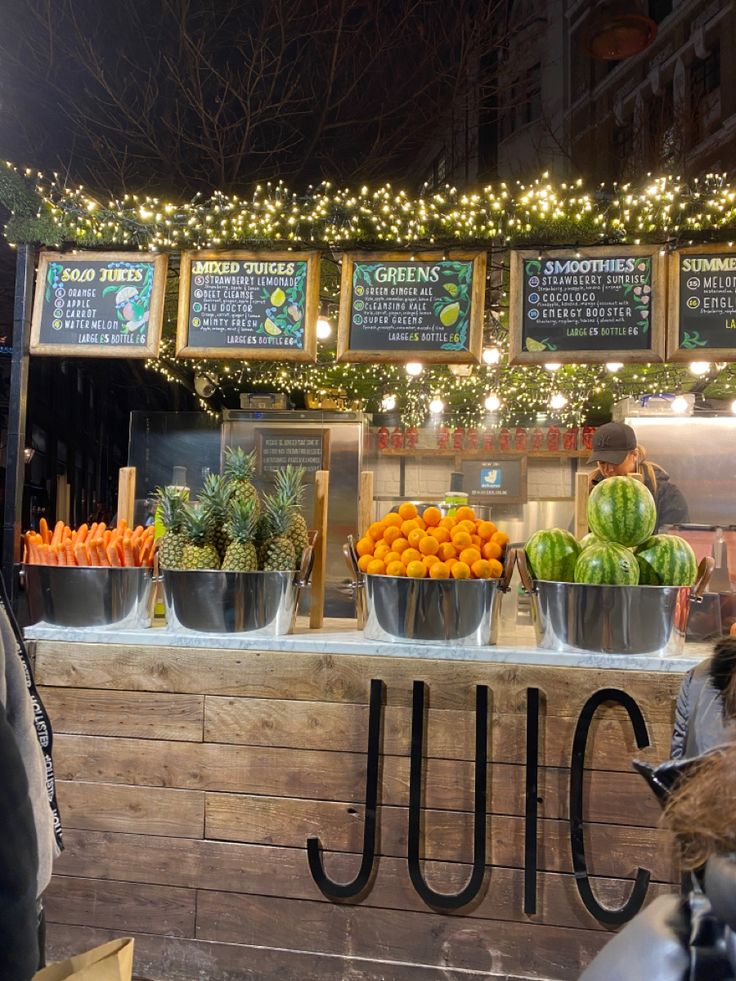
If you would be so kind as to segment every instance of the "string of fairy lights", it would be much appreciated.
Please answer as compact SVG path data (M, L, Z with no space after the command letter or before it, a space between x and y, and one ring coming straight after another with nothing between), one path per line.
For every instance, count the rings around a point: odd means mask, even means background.
M489 416L503 426L546 417L562 425L578 425L587 418L606 418L612 402L624 397L661 394L682 395L696 386L710 399L736 399L736 367L723 364L573 365L509 366L508 358L506 294L493 280L487 301L484 360L479 366L418 366L411 375L411 366L338 363L335 359L334 328L339 292L338 255L348 249L486 248L498 266L506 263L508 247L581 246L654 242L666 249L695 242L736 240L736 189L722 173L689 182L677 177L650 177L640 185L615 184L586 189L581 180L556 184L545 175L528 184L502 182L470 192L449 186L412 196L393 186L341 188L325 182L298 194L279 181L258 184L249 195L214 193L174 203L155 196L130 194L108 200L62 181L7 162L0 170L0 201L11 213L4 232L9 243L34 242L57 248L111 248L153 251L235 247L274 249L319 248L322 252L321 306L327 322L322 324L316 364L175 358L175 289L167 289L164 335L159 356L146 362L150 369L175 384L202 372L216 382L216 399L198 399L204 411L214 414L216 404L232 404L241 391L307 393L317 400L335 396L373 411L397 411L405 425L418 425L433 417L473 426Z

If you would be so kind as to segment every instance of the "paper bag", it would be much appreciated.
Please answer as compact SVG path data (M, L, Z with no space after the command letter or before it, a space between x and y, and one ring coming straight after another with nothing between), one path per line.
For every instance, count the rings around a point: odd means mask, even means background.
M122 938L107 943L63 961L52 964L35 973L33 981L132 981L134 939L130 938Z

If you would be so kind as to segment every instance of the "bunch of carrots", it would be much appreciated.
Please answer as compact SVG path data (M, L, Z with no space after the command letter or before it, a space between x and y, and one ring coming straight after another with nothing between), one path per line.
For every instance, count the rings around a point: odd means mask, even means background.
M123 518L114 528L108 528L105 523L82 524L77 530L73 530L61 520L57 522L52 533L45 518L40 518L38 532L28 531L24 537L24 562L34 564L69 566L88 566L129 567L152 566L154 550L154 527L137 526L132 530Z

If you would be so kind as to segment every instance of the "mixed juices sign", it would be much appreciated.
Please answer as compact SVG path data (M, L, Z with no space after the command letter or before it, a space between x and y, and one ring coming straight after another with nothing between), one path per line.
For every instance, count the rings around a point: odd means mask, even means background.
M736 361L736 248L725 245L683 247L670 256L670 278L668 344L668 357L677 360L711 360Z
M71 356L153 357L157 355L161 331L167 264L166 255L140 257L132 253L93 253L64 254L43 252L40 258L32 319L30 349L32 353Z
M189 357L214 357L250 360L314 360L316 356L316 324L319 300L319 255L315 252L254 253L237 251L182 253L177 334L177 355Z
M481 354L486 265L486 253L422 253L348 254L343 257L337 360L359 362L399 362L414 360L442 363L471 363L479 361Z
M658 247L628 247L623 246L545 252L522 250L511 252L510 356L513 363L572 362L587 363L612 361L633 362L662 360L665 354L664 335L665 314L663 260Z

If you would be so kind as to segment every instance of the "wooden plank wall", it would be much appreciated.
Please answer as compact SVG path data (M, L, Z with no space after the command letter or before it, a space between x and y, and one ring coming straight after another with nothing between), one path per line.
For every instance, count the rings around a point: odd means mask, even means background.
M480 977L573 979L606 941L609 932L584 909L572 875L568 814L569 762L574 728L583 702L597 689L616 686L634 694L648 725L652 748L637 752L628 718L620 707L605 704L593 720L586 763L586 843L589 867L600 902L616 907L627 897L637 865L653 871L649 898L673 888L677 878L669 837L658 826L659 808L629 764L633 755L658 760L667 756L679 675L343 655L142 648L38 642L37 677L55 728L55 756L66 846L47 896L50 952L60 958L122 933L137 936L136 976L169 981L235 981L242 978L428 981ZM428 910L411 886L406 862L412 683L417 679L429 684L424 835L425 876L438 891L457 891L469 876L472 853L475 685L492 688L489 780L488 873L480 900L459 915ZM382 678L387 686L378 873L373 888L360 904L330 904L314 884L306 860L306 837L316 833L324 844L326 870L335 880L350 881L360 866L370 678ZM526 686L541 688L538 911L530 916L523 913Z

